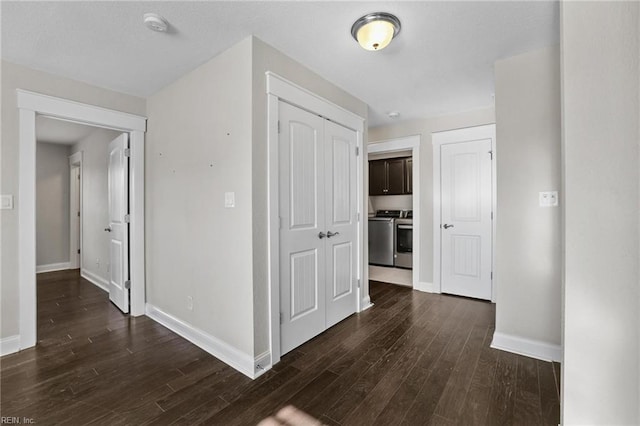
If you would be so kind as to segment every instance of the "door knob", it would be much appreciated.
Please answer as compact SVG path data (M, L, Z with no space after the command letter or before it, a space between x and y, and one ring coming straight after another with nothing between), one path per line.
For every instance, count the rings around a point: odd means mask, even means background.
M444 224L443 227L445 229L451 228L455 226L451 224Z
M103 230L107 232L112 232L112 231L111 227L108 227Z
M330 231L328 231L327 236L328 238L332 238L331 237L339 235L339 232L336 232L334 233Z
M328 235L322 232L319 232L318 237L320 239L322 239L326 237Z

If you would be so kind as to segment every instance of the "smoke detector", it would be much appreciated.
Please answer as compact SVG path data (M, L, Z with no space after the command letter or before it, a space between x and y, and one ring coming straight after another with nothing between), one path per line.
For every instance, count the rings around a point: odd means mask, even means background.
M389 118L394 119L398 119L400 116L400 112L396 111L392 111L387 114Z
M157 14L153 13L145 13L143 17L143 21L146 27L153 31L158 32L166 32L168 28L168 22L161 16Z

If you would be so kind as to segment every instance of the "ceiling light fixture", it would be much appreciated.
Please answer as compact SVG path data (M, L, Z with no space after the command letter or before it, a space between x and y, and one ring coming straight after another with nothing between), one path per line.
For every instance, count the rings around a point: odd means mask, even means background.
M383 49L389 44L394 37L398 35L401 29L401 25L399 19L395 16L391 14L383 12L376 12L364 16L358 19L353 25L351 29L351 33L355 40L366 50L374 51Z
M143 21L146 27L153 31L158 32L166 32L168 28L168 22L161 16L157 14L153 13L145 13L143 17Z

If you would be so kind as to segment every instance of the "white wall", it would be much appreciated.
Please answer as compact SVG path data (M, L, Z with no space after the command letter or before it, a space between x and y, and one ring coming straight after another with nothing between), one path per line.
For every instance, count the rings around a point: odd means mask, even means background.
M421 255L420 262L420 274L419 281L423 283L433 283L433 151L430 133L461 128L494 123L495 119L494 108L489 108L447 116L432 117L421 120L415 120L399 122L392 125L370 128L368 139L369 143L415 135L420 135L421 139L420 160L420 183L420 198L421 202L420 211L420 251Z
M36 148L36 265L41 267L56 264L69 262L70 226L70 198L70 174L68 158L70 147L65 145L38 142Z
M81 256L82 274L92 280L98 280L101 285L106 286L108 282L110 265L109 244L109 236L104 230L108 225L108 143L117 137L121 133L111 130L96 128L91 134L79 141L71 147L71 154L83 152L82 169L82 247Z
M268 209L267 190L267 167L268 163L267 148L267 118L266 71L271 71L365 119L367 115L367 105L363 102L326 80L257 38L252 38L253 92L253 148L251 168L252 172L252 189L253 277L255 355L260 355L269 348L269 316L268 269L268 249L267 238L268 230L267 213ZM364 168L366 165L366 155L360 155Z
M19 88L99 106L140 115L145 115L145 103L144 99L122 94L31 69L1 60L1 106L1 164L0 187L1 194L14 194L14 210L1 210L1 227L0 316L0 338L15 336L19 334L19 319L18 242L18 218L20 203L18 197L18 143L19 139L17 98L15 90Z
M563 132L565 197L564 347L562 407L564 424L640 424L640 287L639 212L640 74L640 2L562 2L561 17L563 107Z
M148 127L146 142L146 242L147 302L165 312L252 357L253 351L252 191L251 62L251 39L246 39L163 89L149 98L147 103ZM235 208L224 208L225 192L235 192ZM193 297L193 310L187 309L188 296Z
M495 62L496 97L497 203L496 279L497 290L495 344L509 350L528 353L539 357L560 359L561 331L561 207L539 207L539 191L561 191L561 162L560 65L559 48L556 46L523 54ZM514 338L532 340L533 347L524 347Z

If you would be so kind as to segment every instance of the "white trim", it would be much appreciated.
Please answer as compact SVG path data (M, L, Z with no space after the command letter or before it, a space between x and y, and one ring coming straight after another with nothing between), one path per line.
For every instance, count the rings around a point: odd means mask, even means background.
M129 264L131 285L130 300L130 313L134 316L145 315L146 290L145 281L145 213L144 209L145 189L145 177L144 160L145 154L144 131L131 131L129 141L130 152L129 167L129 206L130 220L129 252L130 260Z
M367 146L367 154L381 153L411 150L412 154L413 167L412 174L412 194L413 226L414 230L413 235L412 272L412 287L416 290L423 291L420 281L420 256L421 250L420 241L421 219L421 200L420 196L421 186L420 169L421 171L420 153L421 135L413 135L406 137L369 143Z
M363 152L363 140L365 119L267 70L266 76L267 107L268 167L268 200L269 205L268 220L269 225L268 234L268 278L270 313L270 350L272 366L280 361L280 323L279 319L280 305L279 241L278 154L278 102L281 100L329 119L334 122L356 131L357 145L359 152ZM358 288L356 312L359 312L369 307L368 278L368 267L366 269L364 237L366 229L363 212L367 212L366 199L364 195L364 154L363 159L357 162L357 199L360 222L358 228L358 254L357 277L362 285Z
M458 143L465 140L476 140L480 138L490 138L492 142L492 208L493 212L492 231L492 270L493 274L492 285L491 302L495 303L497 294L496 265L496 249L497 207L497 182L496 175L497 171L496 142L496 124L490 124L465 128L432 133L433 157L433 257L433 293L441 293L441 240L440 236L441 210L440 202L441 178L441 164L440 149L443 144Z
M440 293L439 289L436 288L433 283L429 282L424 282L420 281L417 285L418 286L414 286L414 290L417 290L422 292L433 293Z
M83 208L82 188L83 182L82 176L83 170L82 166L83 160L83 151L79 151L69 156L70 178L70 240L70 247L69 251L70 267L72 269L82 268L82 224L84 216L82 212ZM79 194L76 194L76 190L75 179L72 172L76 168L78 168L80 184L78 188ZM77 212L80 212L79 226L77 230L73 225L77 218ZM78 200L79 204L76 212L75 208L76 200ZM80 235L75 235L77 231Z
M269 205L268 212L268 242L269 246L268 255L268 263L269 277L268 284L270 312L269 316L270 322L269 326L271 361L273 365L280 361L280 332L279 321L280 309L279 286L280 278L279 263L279 199L278 160L279 156L278 139L278 97L268 93L268 110L267 114L268 138L268 201Z
M497 349L546 361L554 361L558 362L562 361L562 356L563 352L560 345L556 345L541 341L524 338L499 332L494 332L491 348Z
M272 366L271 361L271 354L269 350L268 350L258 355L254 358L254 379L260 376L270 370Z
M81 277L85 279L101 289L108 293L109 291L109 284L107 280L83 268L80 273Z
M35 183L36 165L35 156L36 140L35 135L36 115L42 115L62 120L122 131L130 133L133 142L130 173L131 234L137 243L133 244L131 254L131 315L142 315L144 311L145 278L144 245L144 152L143 147L147 118L64 99L16 89L17 103L19 111L19 176L18 237L20 242L18 250L18 259L20 344L22 349L36 345L36 296Z
M146 315L150 318L199 347L241 373L252 379L265 372L271 366L266 366L264 370L260 370L259 373L254 370L257 359L225 342L173 316L150 304L146 304ZM263 355L260 361L264 361Z
M364 118L360 117L352 112L343 108L288 80L272 72L266 71L266 93L274 96L300 108L320 115L353 130L362 132L363 128Z
M59 98L25 90L17 89L18 99L17 105L19 109L34 111L41 115L45 115L52 118L109 129L119 130L127 132L132 131L146 131L146 118L140 116L65 99Z
M69 262L62 262L58 263L49 264L41 265L37 265L36 268L36 273L41 273L58 271L72 269L71 267L71 263Z
M370 298L370 297L368 294L362 301L362 303L361 308L359 312L361 312L370 308L374 306L373 302L372 304Z
M0 339L0 356L3 356L18 352L20 349L20 335L11 336L4 338Z
M32 110L19 109L19 155L18 226L18 235L19 243L18 248L19 312L20 344L22 349L35 346L36 342L36 313L36 248L35 231L36 227L35 216L36 211L35 200L36 148L35 125L36 112Z

